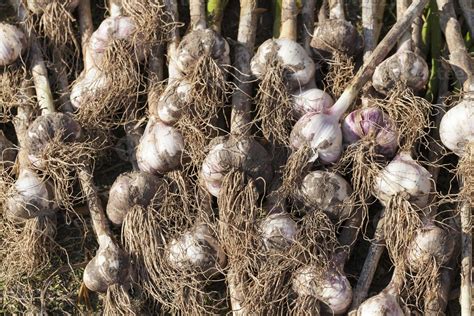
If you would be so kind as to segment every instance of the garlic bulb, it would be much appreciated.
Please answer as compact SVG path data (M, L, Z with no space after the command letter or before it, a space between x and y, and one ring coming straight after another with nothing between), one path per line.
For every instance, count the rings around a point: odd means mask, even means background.
M322 90L315 88L305 89L301 90L297 93L293 94L293 115L296 120L300 119L304 115L310 112L321 112L326 109L329 109L334 103L332 97L327 93Z
M449 232L437 226L433 223L429 223L417 231L417 233L414 239L409 246L407 254L407 261L412 271L417 272L432 264L432 260L436 261L437 265L445 265L450 259L454 250L454 240Z
M161 179L151 174L143 172L129 172L120 175L114 182L110 190L106 211L108 217L113 224L121 225L127 213L133 206L138 205L146 208L158 191L164 191L166 186L165 182Z
M331 54L336 51L351 56L355 55L361 48L362 40L355 27L350 22L340 19L329 19L318 23L315 28L311 43L310 45L320 53Z
M52 139L57 138L64 143L75 142L81 139L82 135L81 126L69 115L61 113L49 113L51 114L42 115L36 118L30 125L28 129L26 141L26 148L28 153L28 157L31 163L36 167L40 169L44 166L44 163L39 156L44 148Z
M175 62L177 67L182 73L186 74L192 71L201 57L209 57L215 60L218 65L225 65L230 64L229 51L229 45L221 35L210 29L196 29L184 36L178 47Z
M5 214L12 220L30 219L42 215L49 215L54 214L54 210L56 206L53 200L54 197L51 184L43 179L32 170L26 167L22 166L18 177L14 184L10 189L5 204Z
M288 248L293 242L297 232L297 224L291 217L288 213L284 212L282 213L276 213L270 214L264 219L260 225L260 229L262 237L263 242L267 250L276 251L282 251Z
M290 144L293 149L298 149L304 146L309 146L313 152L309 162L313 162L317 160L324 164L334 163L340 158L342 151L342 134L338 120L339 118L329 114L323 113L308 113L299 119L292 129L290 136Z
M18 28L16 26L4 23L0 23L0 66L6 66L15 62L20 56L26 47L26 38L23 32Z
M474 143L474 101L467 98L465 99L445 113L445 114L442 118L439 129L440 139L445 146L456 154L461 157L465 155L469 145Z
M141 138L137 149L136 156L139 169L145 172L152 173L165 173L174 169L180 165L184 148L184 141L182 136L177 129L174 128L152 118L149 121Z
M359 316L383 316L387 315L394 316L405 316L405 314L400 306L398 299L398 297L392 294L387 291L383 291L377 295L370 298L361 304L358 309L356 315Z
M397 195L401 195L406 199L419 207L425 207L428 201L428 197L431 189L431 174L411 157L410 153L402 152L395 157L380 173L375 180L374 186L375 194L380 201L385 205L389 202L391 198Z
M315 297L325 304L333 314L342 314L347 310L352 299L352 289L348 280L344 275L332 267L328 267L325 271L320 271L323 267L308 266L304 266L295 271L293 275L292 284L293 290L300 296L311 296Z
M190 230L186 231L178 238L173 240L167 245L166 250L167 258L169 262L175 269L183 271L195 271L197 270L206 276L210 277L218 273L220 269L225 268L226 260L225 254L209 228L207 224L199 224Z
M105 235L98 236L99 249L97 251L95 256L89 262L84 270L83 279L85 285L90 291L106 293L108 287L114 284L122 284L128 279L129 275L130 264L127 256L111 238Z
M398 134L395 123L380 109L373 107L368 107L351 112L350 114L346 116L342 124L342 130L344 142L348 144L352 144L357 142L362 139L371 140L374 142L376 153L383 155L384 157L391 158L396 152L398 145Z
M345 203L349 198L352 192L350 185L344 178L337 174L332 172L318 170L311 172L304 177L299 192L299 198L303 203L306 206L311 209L319 209L326 213L332 221L338 221L346 219L351 215L351 207Z
M235 137L219 138L211 149L203 162L201 170L200 176L204 183L206 188L213 196L218 197L225 175L232 170L240 170L252 178L255 182L257 190L261 193L263 192L266 184L269 184L273 176L273 172L271 166L271 158L263 146L252 138L246 137L237 138Z
M102 64L104 53L116 40L123 40L130 41L137 38L136 30L136 26L132 18L123 16L115 16L113 17L109 17L103 20L98 28L91 36L88 47L89 47L89 52L92 59L96 66L102 66ZM145 56L145 50L142 43L138 42L138 45L135 46L134 57L139 61L143 60Z
M373 86L379 93L387 94L401 82L416 92L424 88L428 82L429 74L429 69L425 60L420 56L410 51L400 51L388 58L376 67L372 79Z
M40 14L44 12L45 8L49 5L51 5L56 3L64 6L67 10L71 12L72 11L78 6L80 0L27 0L26 3L29 10L36 14Z
M91 102L96 98L98 94L107 91L110 81L104 73L95 66L92 66L87 69L84 69L74 83L71 90L70 99L71 103L75 109L79 109L87 102Z
M270 71L276 60L284 69L284 77L290 88L295 88L306 84L313 78L315 70L315 65L313 61L306 51L301 45L294 41L286 38L282 38L278 39L269 39L262 44L260 46L251 61L251 72L260 80L266 72Z
M183 106L185 106L191 102L191 93L192 85L185 79L178 81L177 86L169 84L162 95L159 99L155 109L153 110L157 115L159 119L165 123L170 125L176 123L180 118L183 110Z

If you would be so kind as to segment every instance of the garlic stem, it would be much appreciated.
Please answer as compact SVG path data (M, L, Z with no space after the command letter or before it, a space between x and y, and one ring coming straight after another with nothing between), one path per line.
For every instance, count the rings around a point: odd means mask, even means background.
M385 0L380 1L372 0L362 0L362 23L363 27L364 47L364 61L368 58L377 45L377 42L379 37L382 24L383 14L384 9L385 5Z
M208 21L209 27L217 33L220 34L221 32L221 24L223 16L223 12L225 8L225 5L228 0L208 0L207 5L207 11L208 17L213 20Z
M332 114L339 118L356 99L359 92L368 80L370 80L377 65L379 65L408 27L410 26L414 19L422 13L423 9L429 0L415 0L407 10L402 18L398 21L395 24L367 59L351 81L340 97L331 109Z
M191 26L193 30L204 29L205 29L207 24L206 21L206 5L205 0L190 0L190 10Z
M467 316L471 315L472 301L472 279L471 281L472 273L472 233L471 210L471 202L467 199L460 204L461 224L461 290L460 294L461 316Z
M90 0L80 0L78 11L79 19L79 25L81 37L81 41L82 53L84 61L84 68L87 69L91 66L92 63L90 54L89 54L87 49L89 41L94 29L92 19L90 5Z
M458 0L459 5L466 21L471 37L474 37L474 5L472 1L468 0Z
M281 19L281 23L280 34L279 38L286 38L295 41L297 40L297 28L296 21L297 15L296 0L282 0Z
M412 51L412 29L411 24L406 30L403 35L398 44L398 50L399 52L406 51ZM397 21L401 19L406 11L408 7L411 2L411 0L397 0L396 2L397 16Z
M335 19L346 20L344 10L344 1L342 0L329 0L329 18L331 19Z
M111 18L112 17L117 17L122 15L122 5L120 0L109 0L109 5L108 5Z
M250 64L255 41L257 22L257 15L255 11L257 4L257 0L242 0L241 7L238 34L238 45L235 45L235 54L234 59L237 70L235 74L236 78L235 83L237 87L234 91L232 98L231 127L231 132L236 135L243 135L250 136L251 132L251 104L252 84L250 78L251 75Z
M58 86L59 101L62 112L72 113L74 110L70 101L69 83L66 72L67 66L61 60L59 53L57 49L53 47L52 49L53 53L53 62L55 71L56 79Z
M313 54L313 50L310 44L314 31L315 9L316 1L303 1L303 6L301 12L302 21L303 26L301 32L301 37L303 42L303 46L308 53L309 57Z

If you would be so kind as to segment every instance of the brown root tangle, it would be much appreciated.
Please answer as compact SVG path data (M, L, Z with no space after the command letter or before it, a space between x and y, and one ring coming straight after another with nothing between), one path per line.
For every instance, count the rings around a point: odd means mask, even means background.
M326 60L329 68L325 78L327 88L336 99L341 95L344 90L348 85L350 81L354 76L355 72L355 63L353 58L343 53L336 50L332 53L332 57Z

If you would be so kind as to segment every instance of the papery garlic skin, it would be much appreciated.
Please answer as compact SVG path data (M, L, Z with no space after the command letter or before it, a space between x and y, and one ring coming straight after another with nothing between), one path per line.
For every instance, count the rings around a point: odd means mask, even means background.
M446 112L441 121L439 129L440 138L443 144L457 155L462 158L466 153L469 145L474 144L474 100L466 98L458 104Z
M418 230L416 235L409 247L407 253L407 261L409 266L412 271L416 272L432 265L434 260L438 266L445 265L450 259L454 250L454 240L449 232L431 223Z
M350 205L346 204L352 192L350 185L344 178L337 174L332 172L316 170L309 173L304 177L297 197L302 201L305 206L311 209L319 209L326 213L332 221L338 221L346 219L351 215L351 209Z
M218 65L226 65L230 64L229 50L229 45L221 35L210 29L196 29L184 36L178 47L175 60L175 63L178 69L184 74L190 73L195 67L199 59L205 56L214 59Z
M187 105L191 102L192 85L185 79L178 81L177 86L169 84L162 95L159 99L158 102L153 110L156 114L160 120L169 125L175 124L181 117L183 111L183 107Z
M323 271L318 271L322 267L309 266L305 266L295 271L293 275L292 284L293 289L300 297L309 296L316 297L328 307L333 314L341 314L345 312L349 306L352 300L352 289L348 280L345 276L335 269L330 267Z
M165 124L152 118L149 121L141 138L137 149L136 156L139 169L145 172L156 174L157 173L165 173L174 169L180 165L181 163L184 147L184 139L178 130L171 126Z
M341 129L337 120L333 115L322 113L308 113L299 119L292 129L290 136L290 144L293 149L298 149L303 146L307 146L311 148L313 153L310 159L310 162L318 161L324 164L334 163L340 158L342 151L342 134Z
M305 85L313 78L315 70L315 65L313 61L306 51L301 45L294 41L286 38L279 39L269 39L262 44L260 46L251 61L251 73L261 80L266 72L271 71L272 65L276 59L285 69L283 76L291 89Z
M207 224L200 224L192 229L185 232L178 238L171 241L166 248L167 260L175 269L183 271L189 270L193 271L198 270L209 277L215 274L221 269L225 267L226 261L225 253L221 248L219 244L213 235Z
M16 26L4 23L0 23L0 66L5 66L9 65L13 63L19 58L26 47L26 43L27 45L25 34Z
M395 88L397 84L402 83L416 92L419 91L425 87L428 81L429 75L429 69L425 60L420 56L410 51L400 51L388 58L376 67L372 79L373 86L379 93L388 94L391 90Z
M385 205L396 195L401 195L411 203L423 208L427 205L429 194L431 190L431 174L425 168L420 165L411 157L410 153L402 152L393 159L380 173L375 179L374 188L374 192L378 199Z
M270 214L264 219L260 225L260 229L262 240L264 244L266 249L272 251L282 251L288 248L294 241L297 231L297 224L291 217L288 213L284 212L282 213L278 213Z
M269 184L273 176L273 171L271 165L271 158L263 146L252 138L244 137L241 138L231 137L227 139L220 137L212 147L204 160L201 168L200 177L209 193L214 196L218 197L225 175L232 170L240 170L244 172L255 181L256 188L261 194L265 189L265 185Z
M56 206L54 202L54 197L51 185L32 170L26 167L22 167L18 177L14 184L9 191L8 196L5 202L5 215L12 220L30 219L42 215L49 215L54 214L54 210Z
M330 95L322 90L315 88L310 89L302 90L292 95L293 101L293 115L296 120L300 119L304 115L310 112L321 112L333 106L334 101Z
M312 40L310 45L320 53L331 54L335 52L343 53L349 56L354 56L361 48L361 38L356 29L350 22L340 19L330 19L324 21L318 22L314 30Z
M357 310L356 315L359 316L384 316L388 315L393 316L406 316L399 304L397 297L385 291L383 291L377 295L370 298L361 304Z
M369 107L356 110L347 115L342 123L342 130L344 143L349 144L353 144L361 140L373 140L376 152L387 158L391 158L396 153L398 146L398 132L395 124L381 109L374 107Z
M105 92L110 83L110 81L107 77L101 70L94 66L92 66L87 69L84 69L74 83L71 90L70 99L71 103L75 109L78 109L88 102L92 102L99 92L100 93Z

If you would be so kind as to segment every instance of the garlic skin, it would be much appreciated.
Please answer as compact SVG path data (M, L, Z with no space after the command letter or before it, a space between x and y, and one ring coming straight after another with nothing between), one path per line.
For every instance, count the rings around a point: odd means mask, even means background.
M95 65L99 67L102 66L103 58L105 52L115 40L122 40L131 41L136 38L136 26L132 18L123 16L115 16L113 17L108 17L102 21L97 30L92 33L88 46L90 55ZM134 47L135 51L134 51L137 61L142 61L145 56L145 51L143 44L139 43Z
M100 235L98 238L99 248L94 256L86 266L83 276L83 282L89 290L96 292L105 293L108 287L114 284L124 284L129 278L130 263L126 254L111 238L105 235Z
M178 130L171 126L167 125L162 122L152 118L148 122L137 148L136 156L139 169L142 171L154 174L159 173L164 173L173 170L181 164L184 147L184 139Z
M51 184L43 179L32 170L26 167L22 167L18 177L14 184L10 189L8 193L8 197L5 202L5 215L10 219L14 221L25 219L29 219L43 215L52 215L56 206L54 202L54 196Z
M359 306L356 313L357 316L384 316L388 315L393 316L406 316L399 304L398 298L387 291L382 291L381 293L368 299Z
M178 85L169 84L160 98L152 111L158 116L158 118L166 124L171 125L175 124L181 117L183 111L183 107L190 103L191 99L192 85L185 78L176 83Z
M167 186L165 181L149 173L143 172L130 172L119 175L110 188L109 197L106 209L107 216L112 223L116 225L121 225L127 213L135 206L147 207L155 195L160 191L164 191Z
M29 10L36 14L42 14L44 11L46 6L51 5L49 4L57 3L63 5L70 12L74 10L78 5L79 4L79 0L27 0L26 2L28 10Z
M381 110L375 107L369 107L353 111L348 115L347 115L342 123L342 130L344 143L349 144L353 144L361 140L374 140L376 153L380 154L387 158L390 158L394 156L398 147L398 132L395 123Z
M39 116L29 126L25 145L28 153L28 157L33 166L40 169L44 168L44 161L41 160L40 155L46 145L57 136L63 143L70 143L78 141L82 138L82 130L80 125L69 115L57 112Z
M209 193L214 196L218 197L225 175L233 169L242 171L252 178L255 182L256 187L259 192L263 193L265 189L265 185L270 183L273 176L273 171L271 165L271 158L263 146L252 138L248 137L242 137L238 138L232 136L228 138L219 138L215 140L215 143L204 160L201 168L200 177Z
M294 126L290 135L290 144L293 149L298 149L303 146L307 146L311 148L313 152L310 162L319 161L323 164L328 164L336 162L340 158L342 151L342 133L337 119L332 115L324 113L308 113L299 119Z
M25 49L27 44L26 38L23 32L17 27L13 25L4 23L0 23L0 66L5 66L9 65L13 63L20 57L22 53Z
M202 273L207 277L211 277L220 271L220 269L225 268L226 260L225 254L207 224L199 224L190 230L186 231L178 238L171 241L166 248L166 257L169 263L176 269L182 271L198 271Z
M386 95L400 82L404 84L409 88L416 92L419 91L425 87L429 78L429 69L425 60L420 56L410 51L400 51L388 58L376 67L372 79L373 87L379 92Z
M310 112L321 112L333 106L334 101L330 95L322 90L316 88L307 89L301 90L297 93L292 95L293 101L293 115L294 119L298 120L304 115Z
M106 90L110 83L110 81L105 74L98 67L92 66L87 69L84 69L74 83L71 90L70 99L72 105L75 109L79 109L87 102L91 102L96 98L98 93Z
M362 47L362 39L357 30L350 22L340 19L331 19L319 22L318 22L314 30L313 36L310 44L318 53L329 54L336 52L344 53L349 56L354 56Z
M438 265L445 265L450 259L454 250L454 240L449 232L437 226L433 223L429 223L417 231L417 233L410 245L407 252L407 261L411 270L415 272L422 270L424 268L432 265L432 260L434 259Z
M298 227L295 221L291 217L288 213L285 212L281 213L276 213L270 214L264 219L260 225L260 230L263 243L266 249L270 251L283 251L286 249L294 242Z
M466 98L445 113L445 114L442 118L439 129L440 138L444 146L445 146L461 158L466 154L469 145L474 143L474 101Z
M210 29L196 29L184 36L177 49L175 61L176 66L183 74L187 74L191 72L197 64L198 60L204 56L214 59L218 65L226 65L230 64L229 50L229 45L221 35Z
M332 172L318 170L308 173L303 180L298 195L298 199L302 201L304 205L310 209L319 209L326 213L332 221L337 222L349 218L351 214L351 207L344 204L349 198L352 193L352 190L350 185L344 178L337 174Z
M402 152L395 157L380 173L375 179L374 190L376 197L381 201L383 205L387 205L391 198L397 195L401 195L411 203L421 208L425 207L428 203L428 199L431 188L431 174L414 160L408 152Z
M300 296L311 296L315 297L325 304L333 314L341 314L345 312L349 306L352 300L352 288L347 278L333 267L329 267L323 273L320 267L310 266L304 266L294 272L292 280L292 286L294 291Z
M306 51L301 45L294 41L286 38L279 39L269 39L262 44L260 46L251 61L250 65L252 74L261 80L265 73L272 70L274 61L278 61L285 69L284 74L285 80L288 84L290 89L293 89L305 85L314 77L315 69L315 65L313 61Z

